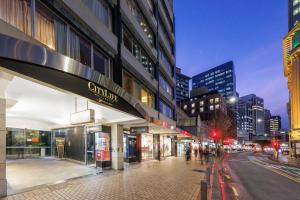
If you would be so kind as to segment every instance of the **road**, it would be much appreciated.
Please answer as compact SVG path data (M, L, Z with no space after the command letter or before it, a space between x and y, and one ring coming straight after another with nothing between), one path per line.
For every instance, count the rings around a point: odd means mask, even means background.
M220 182L223 199L229 200L233 199L258 200L300 200L300 169L291 167L288 167L269 160L266 155L251 153L233 153L225 155L222 163L220 177Z

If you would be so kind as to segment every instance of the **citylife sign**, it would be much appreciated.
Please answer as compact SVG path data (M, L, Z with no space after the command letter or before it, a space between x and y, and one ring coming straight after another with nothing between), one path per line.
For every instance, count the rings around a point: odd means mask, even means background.
M90 92L92 92L95 96L99 97L97 99L98 102L103 102L110 105L114 105L113 104L118 102L119 101L118 96L114 94L106 89L99 86L91 82L88 83L88 88Z

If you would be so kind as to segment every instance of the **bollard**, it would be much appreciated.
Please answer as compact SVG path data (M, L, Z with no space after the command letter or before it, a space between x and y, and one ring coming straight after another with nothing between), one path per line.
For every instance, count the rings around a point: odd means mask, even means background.
M205 180L201 180L201 191L200 200L207 200L207 192L208 194L207 182Z
M210 184L210 181L211 169L209 166L206 171L206 175L207 183Z

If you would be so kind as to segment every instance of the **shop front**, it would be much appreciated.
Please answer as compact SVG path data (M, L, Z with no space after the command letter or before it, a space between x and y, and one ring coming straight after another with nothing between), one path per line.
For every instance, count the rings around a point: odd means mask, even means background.
M124 162L128 163L137 162L137 138L135 134L130 134L130 131L124 131L123 139L123 143L124 147L123 146L124 156Z

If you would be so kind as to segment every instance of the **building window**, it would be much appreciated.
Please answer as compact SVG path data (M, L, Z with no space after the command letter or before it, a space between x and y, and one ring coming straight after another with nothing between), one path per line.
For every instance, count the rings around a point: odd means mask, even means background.
M170 85L160 73L159 75L159 83L163 90L169 94L169 95L173 97L173 90L171 86Z
M67 29L65 24L63 23L47 9L39 3L38 2L35 18L36 16L35 23L35 35L36 39L50 48L56 51L65 55L67 54Z
M204 105L204 101L200 101L200 106L203 106Z
M123 28L123 37L124 45L136 58L145 68L150 74L154 75L154 64L150 57L140 45L137 41L128 30L124 25Z
M0 18L11 25L17 28L28 35L32 35L31 32L32 27L31 20L32 20L31 15L31 7L30 0L1 0L0 3Z
M195 113L195 109L192 109L191 112L191 114L194 114Z
M84 39L82 38L76 33L72 30L70 30L70 57L76 60L81 62L83 64L89 66L91 66L91 44Z
M123 76L123 88L131 95L138 99L143 103L148 106L153 108L154 106L154 97L153 93L152 93L141 84L136 81L130 74L124 71Z
M112 14L108 4L103 0L83 0L83 2L93 13L101 22L105 24L108 29L111 30L112 24L111 25L112 18Z
M200 107L200 112L204 112L204 108L202 107Z
M215 106L216 109L219 109L220 107L219 103L218 105L217 103Z
M172 119L173 119L173 109L169 106L163 101L160 101L159 104L160 108L160 112L167 116L168 117Z
M214 110L214 106L212 105L210 105L210 109L211 111Z
M160 45L159 46L158 51L160 60L161 60L167 69L169 73L170 71L171 75L173 73L172 66L166 54Z
M213 104L214 103L214 99L210 99L210 104Z
M143 31L144 31L148 38L152 46L154 46L154 35L148 23L137 5L135 1L136 0L126 0L128 6L131 13L135 18L140 25Z
M219 97L215 98L215 103L219 103L219 98L217 98Z
M110 65L111 63L109 58L103 53L95 47L94 47L93 51L94 69L100 73L107 76L107 77L111 77L111 72Z
M192 103L191 106L193 109L195 107L195 103Z
M186 105L183 106L184 110L186 110L188 106Z

